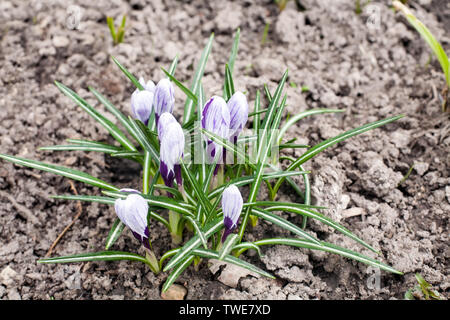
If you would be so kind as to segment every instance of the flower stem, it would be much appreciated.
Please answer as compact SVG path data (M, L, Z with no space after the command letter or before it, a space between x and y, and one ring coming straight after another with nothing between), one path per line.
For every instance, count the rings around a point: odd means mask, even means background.
M147 248L146 249L146 258L149 263L150 264L148 264L151 270L156 274L158 274L160 271L159 262L155 255L153 251Z
M172 243L175 245L179 245L182 241L182 236L183 228L179 228L181 220L181 216L178 212L169 211L169 221L170 231L172 239Z

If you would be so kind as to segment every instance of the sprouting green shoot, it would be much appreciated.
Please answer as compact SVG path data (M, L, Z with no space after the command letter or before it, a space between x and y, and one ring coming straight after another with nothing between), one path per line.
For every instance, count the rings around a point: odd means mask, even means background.
M447 85L447 88L442 92L445 92L443 99L442 106L442 111L445 112L447 105L447 93L450 86L450 63L447 55L440 44L425 25L418 19L413 14L404 4L399 1L393 1L393 7L402 12L411 25L415 28L430 47L440 64L444 73Z
M261 45L264 45L266 43L267 39L270 26L270 23L266 23L266 25L265 25L261 41Z
M436 290L432 290L432 287L420 274L416 273L415 276L418 283L413 289L410 289L405 292L404 298L407 300L413 300L417 299L426 300L441 300L441 296L440 295Z
M414 163L409 169L405 176L404 176L398 184L397 186L399 186L405 182L403 181L406 181L410 175L414 167Z
M107 22L114 45L116 45L123 42L125 31L126 15L124 15L122 19L121 25L119 26L117 30L116 30L114 22L114 19L111 17L107 17Z

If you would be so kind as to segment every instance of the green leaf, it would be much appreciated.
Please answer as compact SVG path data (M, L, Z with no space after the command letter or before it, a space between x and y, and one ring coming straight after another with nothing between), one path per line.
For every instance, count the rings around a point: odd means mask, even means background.
M196 233L199 237L205 249L207 249L207 240L199 225L198 221L193 218L189 216L186 216L186 218L193 226L196 231Z
M227 64L225 67L225 77L224 90L224 94L223 96L225 101L227 101L231 98L235 91L234 87L234 83L232 78L232 74Z
M94 202L103 204L114 205L114 203L116 199L114 198L97 196L77 195L53 195L55 196L51 196L51 198L58 199L70 200L79 201Z
M262 180L264 166L268 155L269 146L264 147L266 144L261 142L266 141L266 136L271 123L276 113L278 102L280 98L288 75L287 69L281 80L271 101L268 109L269 109L266 113L262 126L262 130L260 130L262 133L259 139L259 143L257 153L257 158L258 164L255 175L255 180L251 187L249 196L247 202L251 203L255 200L261 184ZM248 207L244 215L239 231L239 235L241 240L242 240L244 233L248 220L251 209L251 207Z
M123 230L125 226L121 221L120 219L116 218L116 219L110 231L106 240L105 249L105 250L109 250L109 249L116 241L119 237Z
M171 272L164 284L162 290L164 292L174 283L179 276L193 261L195 257L193 256L188 256Z
M243 260L242 260L230 255L226 255L223 260L223 261L234 264L261 275L272 279L276 278L269 273ZM220 255L216 252L211 250L200 249L196 249L192 251L192 254L198 256L205 258L214 259L218 259Z
M131 148L132 144L126 137L122 131L114 124L109 120L107 119L101 114L91 106L83 99L77 94L69 88L62 84L57 81L55 81L56 86L67 96L75 102L92 117L98 122L122 145L129 150Z
M308 110L300 113L290 118L284 125L280 130L277 140L279 145L281 145L281 141L286 131L293 125L300 120L308 116L312 115L328 113L338 113L343 112L346 110L332 109L311 109L313 110Z
M107 17L107 24L109 28L111 36L114 42L115 44L116 42L116 35L114 23L114 19L111 17Z
M235 256L238 257L245 251L249 249L252 249L256 251L260 257L263 257L263 255L259 246L256 245L252 242L242 242L242 243L235 245L232 250L238 250Z
M336 144L349 138L354 136L376 128L389 123L397 120L403 117L405 115L400 115L373 122L351 130L345 132L335 137L326 140L314 146L308 150L300 157L285 170L287 171L292 171L307 161L326 149ZM275 193L277 192L285 178L280 178L275 185L273 189Z
M199 86L201 82L208 57L211 50L212 44L214 37L214 33L212 33L207 44L204 49L201 57L198 63L195 74L192 84L191 88L191 92L197 92ZM185 104L184 111L183 120L183 124L187 123L190 120L194 113L193 109L196 103L193 99L187 99Z
M329 218L319 213L312 210L305 205L303 208L297 204L293 204L277 202L273 202L276 204L265 209L267 211L283 211L290 212L303 215L304 216L315 219L329 226L338 231L376 253L380 252L355 235L350 231L341 225ZM267 202L268 205L271 205L270 202ZM257 206L258 204L261 202L257 202ZM264 201L263 203L260 205L264 205Z
M282 228L302 237L306 239L315 244L320 245L320 241L315 238L294 224L280 217L265 210L255 208L252 209L252 214L265 220L277 225Z
M178 53L173 60L170 66L168 71L171 76L174 76L175 72L178 62Z
M53 164L44 163L42 162L4 154L0 154L0 158L11 162L20 165L49 172L75 180L80 181L93 186L108 190L116 191L118 188L104 181L94 177L86 173L73 169Z
M150 153L151 156L155 162L159 167L159 155L152 144L150 143L150 139L151 139L146 133L146 129L147 129L143 123L139 120L135 120L130 117L130 119L129 117L130 123L133 128L133 132L132 133L135 138L139 143L144 150Z
M103 251L99 252L89 253L64 256L49 258L40 259L36 262L45 264L60 263L75 263L91 261L108 261L125 260L142 262L149 265L149 262L143 257L139 255L133 253L117 251Z
M130 134L133 132L133 128L130 123L127 117L118 109L107 99L92 87L89 87L89 89L93 95L97 98L97 100L105 106L120 122ZM133 144L129 141L124 140L125 145L124 147L131 151L137 151L137 150Z
M182 170L193 188L195 194L203 207L204 208L208 211L212 210L211 209L211 205L201 187L195 179L187 168L182 160L180 160L180 165Z
M235 33L235 36L231 52L230 57L228 62L228 66L231 73L232 74L234 69L234 65L238 50L240 38L240 28L238 28Z
M112 153L119 152L124 149L109 145L100 145L100 144L96 146L90 145L57 145L44 147L40 147L39 150L48 151L84 151L91 152L89 151L108 153Z
M230 234L226 239L222 245L219 252L218 260L223 260L232 250L234 246L239 240L238 234Z
M162 70L171 81L176 85L187 95L188 99L190 99L192 100L194 104L196 104L198 99L197 98L193 92L186 87L179 81L175 78L168 72L163 68L161 68Z
M202 244L200 237L196 235L186 242L170 261L166 265L163 270L165 272L170 269L177 265L183 260L195 249ZM205 226L202 230L205 238L208 239L212 235L218 231L223 227L223 218L218 218Z
M287 245L323 251L333 253L376 267L386 271L398 274L403 275L403 273L383 263L371 258L361 254L345 248L329 243L322 241L319 245L306 240L299 239L277 238L270 239L265 239L256 241L253 243L259 246L264 245Z
M450 63L448 57L440 44L425 25L413 15L413 13L404 5L398 1L394 1L394 6L404 14L409 22L419 33L429 46L435 55L439 62L441 66L445 76L447 84L450 89Z
M117 59L115 57L111 56L111 57L114 62L119 68L133 83L136 87L137 88L141 91L145 90L145 88L139 82L125 67L121 65Z
M267 180L274 179L282 177L296 176L297 175L303 174L310 173L309 171L293 171L289 172L281 171L276 171L278 172L267 173L262 176L262 180ZM239 187L252 183L255 179L254 175L250 176L246 176L234 179L230 181L230 184L233 184ZM220 186L208 193L208 198L211 199L217 196L218 195L220 195L225 188L225 186Z

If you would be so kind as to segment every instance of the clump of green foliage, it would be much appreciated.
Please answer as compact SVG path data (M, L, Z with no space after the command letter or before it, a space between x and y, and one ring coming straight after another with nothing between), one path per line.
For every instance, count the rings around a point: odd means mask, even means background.
M415 299L424 300L440 300L442 299L440 295L436 290L432 290L432 286L419 274L417 273L416 272L415 277L418 283L413 289L410 289L405 293L404 298L407 300L417 300Z
M112 17L107 17L107 24L109 28L111 36L113 40L114 45L116 45L123 42L125 33L125 31L126 15L124 15L122 19L122 21L120 25L116 31L114 20Z

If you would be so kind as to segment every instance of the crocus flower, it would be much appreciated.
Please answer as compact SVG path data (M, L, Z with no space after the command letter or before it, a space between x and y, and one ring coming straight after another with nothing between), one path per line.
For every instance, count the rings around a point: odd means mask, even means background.
M132 114L135 119L139 119L141 121L147 126L152 110L154 94L147 90L137 90L132 94L131 98L131 102Z
M248 105L247 100L245 96L242 92L236 91L228 101L227 105L230 113L230 141L236 143L238 137L240 133L243 129L248 119Z
M230 119L230 113L227 104L223 98L218 96L214 96L207 101L203 109L202 116L202 126L204 129L217 135L224 139L228 139L229 135ZM207 153L211 160L213 160L217 152L222 152L223 147L209 139L207 139Z
M224 223L225 229L224 233L222 237L223 242L231 232L236 228L243 206L243 200L240 192L238 188L234 185L230 185L230 186L226 188L223 192L222 199L222 209L224 217Z
M158 121L160 116L165 112L172 113L174 105L174 90L172 82L166 78L162 78L156 86L154 94L155 94L154 99L154 104L156 119L158 123Z
M161 131L160 144L160 173L166 185L172 187L173 180L176 179L177 185L182 186L181 169L179 163L180 159L183 155L185 140L184 134L179 123L175 121L163 124L163 122L160 123L159 131Z
M137 190L131 189L121 189L120 192L132 192L124 199L115 199L115 209L116 213L119 218L124 224L130 228L133 234L137 239L143 243L146 248L150 249L149 240L149 231L147 223L148 205L147 201L143 198Z
M170 123L175 123L177 122L173 115L172 114L168 112L165 112L160 116L157 128L158 130L158 135L160 142L162 139L162 137L164 133L164 129L167 128Z

